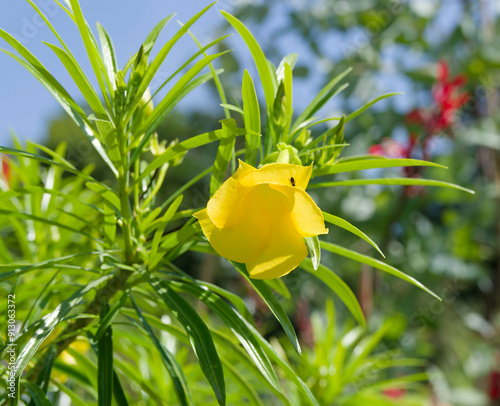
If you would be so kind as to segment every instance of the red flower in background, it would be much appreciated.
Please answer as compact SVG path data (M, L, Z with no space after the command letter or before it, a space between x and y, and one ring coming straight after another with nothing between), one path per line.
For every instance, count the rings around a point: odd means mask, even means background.
M399 399L405 396L405 391L404 389L394 388L388 388L390 389L385 389L383 392L386 396L392 399Z
M445 61L439 61L437 68L437 80L432 90L434 105L431 109L414 109L406 115L405 120L409 133L408 146L389 138L384 138L380 144L373 145L369 150L369 154L385 156L389 158L418 158L426 160L429 156L431 141L439 132L450 128L458 111L468 100L468 94L459 90L467 83L464 75L460 75L450 78L449 67ZM405 177L420 177L420 167L406 167L403 169ZM411 196L419 194L423 189L422 187L409 186L405 188L405 194Z
M384 156L390 158L408 158L408 148L401 143L394 140L390 138L383 138L381 143L374 145L369 148L369 154L373 155L377 155Z
M488 378L488 388L489 396L491 400L499 400L500 398L500 372L499 370L495 370L490 373L490 374Z
M450 79L448 63L441 61L438 64L438 69L437 82L434 87L432 92L434 101L437 108L429 124L429 132L434 133L447 128L452 124L456 112L468 101L469 97L468 93L458 91L467 83L465 75L458 75Z
M4 182L8 185L10 185L10 181L11 175L10 167L6 158L4 157L6 156L0 156L0 160L2 173L2 178Z

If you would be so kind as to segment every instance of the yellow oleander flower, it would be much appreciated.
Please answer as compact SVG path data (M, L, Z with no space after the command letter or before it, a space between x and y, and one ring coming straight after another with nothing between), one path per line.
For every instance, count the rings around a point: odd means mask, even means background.
M312 199L305 191L312 172L312 165L307 167L298 165L278 163L265 165L259 170L239 160L239 168L216 192L207 204L207 208L194 214L199 221L203 232L216 252L227 259L245 264L251 277L257 279L273 279L287 274L298 266L308 254L303 238L327 233L321 211Z

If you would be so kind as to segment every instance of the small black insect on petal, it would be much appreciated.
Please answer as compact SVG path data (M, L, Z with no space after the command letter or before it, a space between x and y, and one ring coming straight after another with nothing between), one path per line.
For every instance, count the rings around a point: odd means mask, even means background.
M294 186L295 186L295 179L292 177L291 176L290 181L291 185Z

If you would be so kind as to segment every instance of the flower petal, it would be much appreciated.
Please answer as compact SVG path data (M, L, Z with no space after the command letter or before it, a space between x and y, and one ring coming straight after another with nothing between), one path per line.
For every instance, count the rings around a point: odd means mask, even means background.
M266 208L265 204L258 193L251 193L248 197L248 208L244 214L241 221L236 227L228 228L220 228L213 222L206 209L196 213L194 215L199 221L202 228L203 232L216 252L220 255L228 259L238 262L245 263L254 259L262 252L269 243L270 239L271 221L270 215Z
M308 251L302 237L298 232L290 216L289 204L285 196L280 192L271 188L269 185L260 185L257 189L262 195L272 219L269 243L261 253L250 261L246 262L248 272L252 278L259 279L273 279L287 274L298 266L307 255Z
M207 205L208 215L215 225L220 228L237 226L242 220L248 208L248 198L247 194L250 192L250 188L243 187L238 183L238 178L256 170L256 169L240 160L238 170L228 179L222 184L209 201Z
M260 184L277 184L295 186L305 190L309 181L312 171L312 165L306 167L299 165L275 163L276 164L268 164L257 170L253 171L249 171L238 178L238 180L241 186L248 187L254 186Z
M324 220L321 211L312 198L303 190L299 188L291 186L275 185L271 185L272 188L279 191L284 194L287 198L291 208L291 218L295 226L298 233L303 237L310 237L322 234L327 234L328 230L325 226Z

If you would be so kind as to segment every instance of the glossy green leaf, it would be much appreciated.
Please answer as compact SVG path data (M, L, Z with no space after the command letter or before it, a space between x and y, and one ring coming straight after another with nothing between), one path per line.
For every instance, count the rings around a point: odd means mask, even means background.
M116 88L115 75L117 71L117 64L118 66L116 55L112 41L110 37L102 25L98 21L96 24L102 52L103 57L103 61L108 77L109 82L111 86L112 95Z
M149 55L153 47L156 42L158 37L165 26L174 16L176 14L171 14L159 22L148 35L143 43L145 55Z
M244 71L242 86L243 111L245 128L258 134L261 132L261 125L260 110L257 96L252 79L247 70ZM256 166L259 149L262 141L258 135L249 133L245 137L245 162L252 166Z
M274 386L276 390L280 390L278 379L266 354L261 347L253 331L249 328L250 324L237 312L215 293L211 292L208 288L192 283L181 281L167 281L166 284L179 291L191 294L206 305L222 320L238 339L260 371L270 383Z
M268 114L272 111L276 90L266 58L260 46L246 26L238 19L225 11L221 11L221 12L227 20L236 30L241 36L245 42L251 53L259 74L263 86L266 103Z
M169 287L161 282L158 278L153 276L150 280L151 285L156 292L184 328L188 335L203 372L210 384L220 405L225 405L226 401L226 393L222 365L217 353L210 331L198 314L185 300Z
M219 188L222 184L226 175L228 166L233 154L236 136L236 121L231 118L229 119L225 119L221 121L222 127L222 131L218 149L212 172L210 184L210 195L213 195Z
M385 259L385 256L377 244L369 237L363 232L353 225L347 221L340 217L332 215L326 212L322 212L324 220L329 223L342 228L348 231L364 240L374 247Z
M452 183L442 181L425 179L411 178L370 178L366 179L362 179L344 180L331 182L317 183L312 183L308 185L308 189L319 188L343 186L368 185L413 185L430 186L451 188L467 192L471 194L475 194L474 191Z
M35 406L51 406L52 404L42 389L37 385L29 381L22 381L22 382L26 387L30 395L32 401Z
M106 116L105 110L101 103L99 98L96 93L91 84L80 67L72 57L64 50L54 45L44 42L56 55L62 63L72 78L93 111L100 117Z
M170 376L178 399L181 405L186 406L194 404L191 394L189 390L187 381L180 366L173 355L161 344L155 335L151 327L132 297L132 303L143 326L151 340L161 355L163 362Z
M321 252L319 240L318 236L313 236L315 237L305 237L304 240L306 244L312 263L314 271L315 270L317 270L320 264L321 256Z
M421 283L412 277L389 265L378 260L331 243L321 242L321 247L333 253L349 258L353 260L373 267L400 278L420 288L441 301L438 295L437 295L426 287Z
M315 169L313 172L313 177L339 173L356 171L370 169L384 168L401 167L428 166L448 169L444 166L428 161L417 160L415 159L383 158L385 159L371 159L341 163L336 163L326 167Z
M252 286L259 295L264 301L282 326L294 349L300 356L301 352L300 346L295 331L286 313L281 304L264 281L257 279L251 279L244 264L241 264L233 261L229 261L245 278Z
M58 324L70 313L72 309L80 303L85 295L113 276L112 274L108 274L90 282L82 288L80 288L68 298L60 303L55 310L43 317L42 322L33 336L22 349L19 354L15 364L16 370L16 379L20 376L30 361L44 341Z
M113 350L112 329L110 323L107 324L97 341L98 368L97 372L98 388L98 406L111 406L112 402L113 386ZM109 306L106 299L104 297L101 302L101 323L106 320L106 316L109 312Z
M222 134L222 130L216 130L196 136L192 137L180 143L170 147L161 155L155 158L146 168L142 170L138 180L138 182L166 163L174 159L178 155L186 152L194 148L219 140Z
M339 297L349 310L359 324L364 327L366 323L364 315L356 297L347 284L336 274L325 266L321 265L315 270L310 259L305 259L300 266L301 267L322 281Z
M82 39L90 62L103 96L109 103L109 99L106 86L106 82L109 89L112 89L104 65L100 52L84 17L78 0L69 0L71 5L76 24L80 33Z
M215 4L215 2L210 4L195 15L185 24L177 32L161 49L148 67L146 71L139 87L135 98L132 102L130 108L131 114L133 114L143 95L163 63L168 54L181 37L185 35L190 27L204 14ZM132 117L130 115L126 121Z

